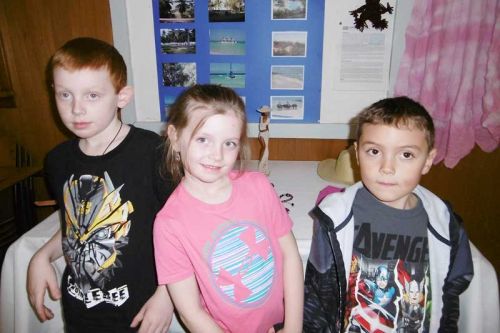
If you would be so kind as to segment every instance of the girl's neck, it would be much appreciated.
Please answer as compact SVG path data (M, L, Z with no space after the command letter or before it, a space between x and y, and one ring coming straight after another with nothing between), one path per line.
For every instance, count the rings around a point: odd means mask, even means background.
M210 184L199 181L201 180L194 179L191 175L187 175L182 179L182 184L189 194L201 201L208 204L220 204L226 202L230 198L232 191L232 184L228 176L225 182L219 182L215 184Z

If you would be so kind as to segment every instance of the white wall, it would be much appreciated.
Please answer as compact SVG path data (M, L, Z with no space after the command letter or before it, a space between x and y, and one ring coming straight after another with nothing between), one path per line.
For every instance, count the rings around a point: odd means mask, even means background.
M156 54L155 50L153 13L151 0L109 0L112 19L114 44L124 57L129 70L129 84L133 85L135 90L135 98L133 103L123 110L122 119L128 123L132 123L137 126L159 132L163 129L163 125L160 121L160 112L157 71L156 66ZM271 124L271 137L290 138L323 138L342 139L349 138L350 130L348 124ZM389 96L392 93L399 63L404 49L404 35L413 5L414 0L398 0L395 13L395 22L393 38L393 47L391 59L391 67L389 83L390 87ZM256 137L258 133L258 124L249 124L249 136Z

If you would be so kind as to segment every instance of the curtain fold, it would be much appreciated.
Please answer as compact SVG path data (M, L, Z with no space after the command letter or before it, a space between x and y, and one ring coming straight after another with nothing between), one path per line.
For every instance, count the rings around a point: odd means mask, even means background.
M406 95L420 102L432 115L436 128L436 147L438 151L435 163L443 161L447 167L452 168L477 145L484 151L491 152L498 147L500 139L500 76L499 68L500 55L500 26L497 22L500 8L499 0L415 0L411 18L406 31L406 44L397 77L394 92L395 96Z

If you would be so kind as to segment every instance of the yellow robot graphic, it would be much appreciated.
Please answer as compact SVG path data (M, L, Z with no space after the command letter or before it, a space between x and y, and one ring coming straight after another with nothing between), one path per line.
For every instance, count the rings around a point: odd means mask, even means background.
M104 289L106 283L113 274L113 269L121 267L119 248L128 245L128 233L130 229L131 222L128 218L133 211L133 204L129 201L122 203L120 192L123 186L115 188L108 174L104 172L104 178L90 175L82 175L76 180L71 176L69 180L64 186L64 194L66 234L63 238L63 247L67 262L71 268L74 281L84 294L91 289L96 288Z

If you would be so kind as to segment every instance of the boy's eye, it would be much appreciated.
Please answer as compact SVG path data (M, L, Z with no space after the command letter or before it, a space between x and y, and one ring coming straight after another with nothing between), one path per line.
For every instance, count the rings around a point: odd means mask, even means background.
M90 100L94 100L98 98L100 96L96 93L92 93L94 92L90 93L89 92L88 96Z
M56 93L57 98L63 100L67 100L71 98L71 94L65 91L61 91Z
M410 159L414 157L414 154L410 152L403 152L402 155L403 158L406 159Z
M380 153L378 149L374 148L371 148L367 150L367 153L370 155L375 156L379 154Z

